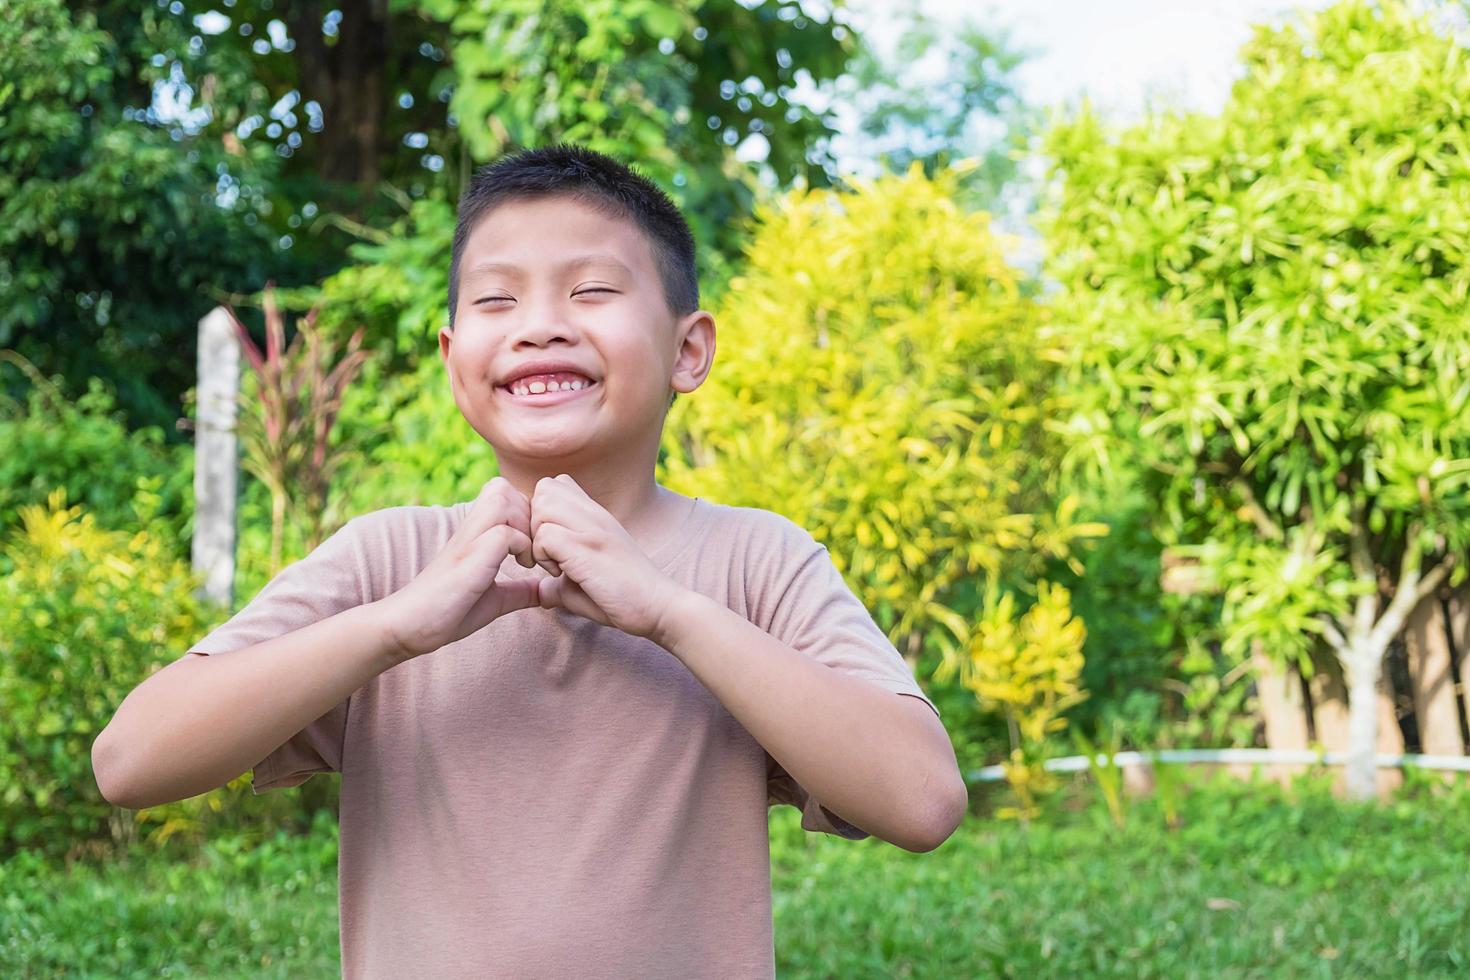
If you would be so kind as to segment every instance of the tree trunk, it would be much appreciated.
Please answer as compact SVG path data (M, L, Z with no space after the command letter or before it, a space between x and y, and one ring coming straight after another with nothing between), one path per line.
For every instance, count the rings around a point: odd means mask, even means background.
M379 181L379 145L385 110L385 73L389 50L388 35L389 10L386 0L335 0L327 5L315 0L289 0L280 11L296 44L294 58L303 100L316 100L322 108L323 130L315 136L319 175L331 181L354 184L367 191ZM328 45L322 33L323 17L332 8L342 12L334 44Z
M1374 795L1376 779L1374 757L1377 738L1377 686L1386 650L1421 600L1433 594L1450 573L1456 558L1451 554L1423 569L1423 526L1412 521L1405 534L1406 545L1387 608L1379 615L1381 571L1371 552L1361 504L1356 509L1350 541L1349 556L1357 581L1366 588L1357 596L1350 619L1340 622L1321 620L1324 632L1344 670L1349 696L1349 761L1345 773L1347 794L1354 799L1367 799Z
M1354 647L1344 660L1349 699L1348 761L1345 772L1347 796L1357 800L1373 799L1376 794L1376 769L1375 758L1378 736L1378 683L1386 646L1375 650L1371 641L1366 638L1355 638Z
M1308 685L1313 723L1313 740L1330 752L1343 753L1350 749L1350 710L1348 678L1341 659L1334 657L1318 665ZM1376 699L1378 720L1377 725L1376 754L1400 754L1405 748L1394 704L1394 693L1386 670L1380 667ZM1401 770L1380 768L1376 772L1377 793L1381 798L1402 784ZM1346 794L1346 769L1338 768L1337 788Z

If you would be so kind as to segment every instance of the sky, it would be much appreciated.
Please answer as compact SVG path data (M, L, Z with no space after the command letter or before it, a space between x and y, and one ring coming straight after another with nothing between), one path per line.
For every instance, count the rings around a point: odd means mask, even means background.
M955 23L967 18L976 23L1008 29L1017 46L1037 51L1018 71L1018 81L1027 100L1041 105L1070 101L1085 91L1098 107L1116 115L1136 116L1152 92L1193 108L1215 110L1222 106L1236 73L1239 48L1249 39L1253 23L1279 22L1299 5L1279 0L989 0L922 0L921 8L931 16ZM860 7L870 23L881 23L882 9L893 6L891 0L863 0ZM1321 8L1323 2L1307 0L1306 9Z

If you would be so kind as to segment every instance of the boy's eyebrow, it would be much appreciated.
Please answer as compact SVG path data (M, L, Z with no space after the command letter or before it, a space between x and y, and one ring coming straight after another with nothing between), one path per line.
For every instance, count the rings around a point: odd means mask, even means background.
M588 266L597 265L609 266L631 277L633 272L620 260L608 253L589 253L567 259L557 264L558 271L568 271ZM519 266L508 262L486 261L472 266L465 275L466 279L486 274L499 272L515 276L522 275L523 269Z

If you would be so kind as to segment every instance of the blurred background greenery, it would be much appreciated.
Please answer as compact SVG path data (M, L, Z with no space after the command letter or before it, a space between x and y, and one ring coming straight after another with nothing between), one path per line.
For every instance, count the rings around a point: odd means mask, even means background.
M781 512L814 532L940 707L966 773L1000 764L1006 781L972 783L973 818L931 856L804 835L781 807L772 812L778 958L784 976L1452 974L1467 968L1464 788L1411 770L1378 804L1361 802L1383 787L1375 750L1464 755L1470 738L1460 666L1470 635L1465 583L1470 505L1470 135L1465 9L1460 3L1343 0L1258 26L1235 56L1238 77L1218 110L1155 103L1133 121L1081 104L1028 105L1016 80L1030 53L981 14L958 31L910 5L855 19L843 4L717 0L497 0L76 2L11 0L0 23L0 863L0 961L26 975L333 975L336 964L334 779L254 798L246 775L200 797L134 813L103 801L90 771L90 745L126 693L232 612L200 598L188 557L194 517L192 432L198 320L226 303L248 337L309 338L352 363L324 431L322 405L269 399L269 377L246 370L235 608L349 517L387 506L464 501L495 473L495 457L454 406L437 353L457 195L475 166L507 150L572 139L634 163L676 197L699 239L703 295L721 330L716 371L669 414L658 478L677 491ZM1077 750L1312 746L1350 754L1344 777L1313 769L1281 784L1154 766L1138 781L1104 765L1066 777L1045 764ZM278 423L324 444L289 461L265 453L263 431ZM860 168L837 153L840 108L869 151ZM300 347L278 345L282 370L310 372ZM1020 213L1041 260L1028 264L1013 234ZM920 59L939 66L939 87L908 70Z

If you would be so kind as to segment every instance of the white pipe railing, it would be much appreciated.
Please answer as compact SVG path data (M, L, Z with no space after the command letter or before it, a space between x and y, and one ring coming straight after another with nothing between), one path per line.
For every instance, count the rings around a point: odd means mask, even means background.
M1115 765L1122 768L1151 764L1155 762L1176 763L1345 765L1350 757L1347 752L1320 752L1308 750L1243 748L1224 749L1196 749L1160 750L1152 752L1122 751L1114 756ZM1470 756L1395 754L1378 754L1374 758L1376 768L1414 768L1432 770L1470 772ZM1089 768L1087 757L1079 755L1049 759L1042 764L1047 771L1060 772L1082 771ZM1004 779L1003 766L993 765L970 771L967 778L972 781L996 781ZM1097 766L1107 765L1107 754L1100 754L1095 757Z

